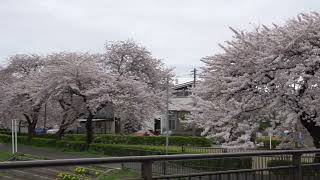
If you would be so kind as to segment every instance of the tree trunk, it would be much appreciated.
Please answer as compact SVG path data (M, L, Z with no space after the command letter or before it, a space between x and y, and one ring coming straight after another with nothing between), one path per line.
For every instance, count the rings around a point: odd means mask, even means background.
M314 144L316 148L320 148L320 127L318 126L316 126L316 122L315 122L311 120L307 120L301 117L300 120L300 121L302 124L308 131L312 137L313 139Z
M58 133L57 131L56 135L58 140L61 140L64 135L66 128L67 130L68 125L64 123L67 121L68 114L67 116L67 112L68 111L64 112L63 117L63 119L60 126L59 127Z
M65 128L61 128L61 126L56 134L57 139L60 140L61 140L65 133L66 128L65 130Z
M86 136L87 134L86 141L87 145L90 145L92 143L93 139L93 135L94 131L93 133L92 121L94 116L90 111L89 114L87 118L86 125Z
M31 143L33 137L36 133L35 130L37 121L34 121L29 115L25 114L22 115L25 117L25 118L28 124L28 142Z
M36 126L36 123L32 122L33 123L28 123L28 142L31 143L32 139L36 134L35 130Z
M307 116L306 113L302 113L301 117L300 115L300 120L302 124L308 131L312 137L313 139L314 144L317 149L320 148L320 127L315 125L317 124L314 121L306 119ZM319 163L320 161L320 154L316 154L314 161L315 162Z

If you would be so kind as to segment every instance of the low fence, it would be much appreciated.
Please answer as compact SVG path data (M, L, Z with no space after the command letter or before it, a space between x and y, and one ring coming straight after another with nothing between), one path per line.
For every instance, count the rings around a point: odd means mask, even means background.
M182 153L186 153L203 154L210 154L215 153L213 154L220 153L230 153L247 152L254 152L269 151L269 149L265 149L249 148L231 148L213 147L205 147L187 146L180 146L180 150ZM271 149L274 150L291 150L289 149Z
M181 152L184 153L204 154L205 153L209 154L230 153L251 152L260 152L267 151L264 149L250 149L230 148L209 147L198 147L186 146L182 146L181 148ZM266 168L267 166L268 161L278 161L283 160L292 161L292 156L282 155L280 156L271 156L273 157L267 156L258 156L252 157L252 168L257 169L262 168ZM304 154L301 158L302 162L305 163L309 163L313 162L314 158L314 154ZM276 149L275 149L271 151L276 151Z
M320 150L289 150L287 151L272 151L250 152L228 153L206 154L164 155L142 156L117 157L107 158L65 159L67 160L45 160L18 162L10 162L0 163L0 171L6 169L29 168L56 166L81 165L119 163L124 165L129 164L139 164L141 175L141 179L147 180L156 179L162 180L163 179L171 180L176 179L182 180L187 179L230 180L255 180L259 179L299 180L309 179L312 180L320 179L320 163L317 163L318 157ZM253 163L252 159L258 157L268 157L270 162L268 167L264 167L260 168L259 166L253 167ZM303 157L309 157L308 161L304 162ZM163 167L167 168L165 173ZM160 166L165 164L168 166Z

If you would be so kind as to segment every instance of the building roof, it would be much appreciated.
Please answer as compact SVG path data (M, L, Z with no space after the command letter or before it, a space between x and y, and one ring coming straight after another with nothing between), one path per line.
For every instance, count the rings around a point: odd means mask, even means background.
M187 87L192 87L194 82L192 81L188 81L190 82L187 82L175 85L173 88L174 89L184 88Z

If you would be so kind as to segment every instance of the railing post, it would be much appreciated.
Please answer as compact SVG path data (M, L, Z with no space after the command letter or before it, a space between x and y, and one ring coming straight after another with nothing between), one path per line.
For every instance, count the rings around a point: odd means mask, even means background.
M185 148L183 144L181 147L181 152L184 153L185 152Z
M141 164L141 175L143 180L152 180L152 161L143 161Z
M162 174L165 175L166 175L167 170L166 165L166 161L163 161L162 164Z
M301 180L303 179L302 174L301 159L302 154L293 154L292 158L293 160L293 166L295 166L295 170L293 174L295 178L293 179L297 180Z

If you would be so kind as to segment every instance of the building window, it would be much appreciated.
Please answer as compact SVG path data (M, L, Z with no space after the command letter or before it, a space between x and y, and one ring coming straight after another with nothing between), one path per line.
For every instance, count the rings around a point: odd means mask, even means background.
M176 128L177 114L177 112L175 111L169 111L169 130L175 130Z
M175 125L176 121L174 120L169 120L169 130L172 130L176 129L176 123Z

